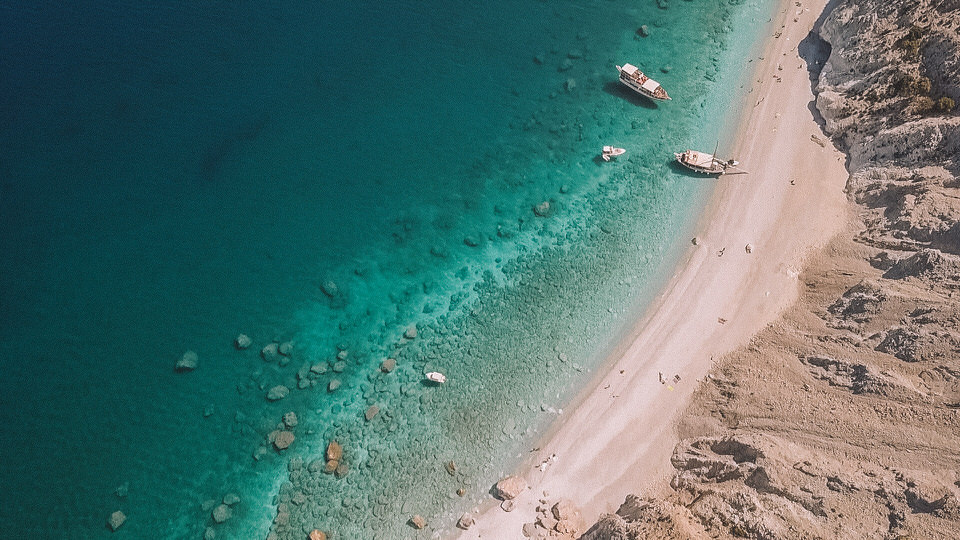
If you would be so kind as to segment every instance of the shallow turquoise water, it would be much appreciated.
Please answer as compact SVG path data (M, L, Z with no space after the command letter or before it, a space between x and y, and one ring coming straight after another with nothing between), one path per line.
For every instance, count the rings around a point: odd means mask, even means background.
M5 537L41 537L54 530L79 538L201 538L209 526L222 538L265 538L281 504L277 536L297 539L316 526L344 538L399 538L415 534L403 523L414 513L425 515L436 531L483 497L493 480L516 464L665 277L711 184L670 166L671 151L690 146L709 150L738 94L745 52L767 18L769 2L671 2L669 7L614 0L557 3L505 0L493 3L360 2L291 7L272 3L139 4L101 1L78 7L0 2L0 138L6 151L0 157L0 331L3 491L14 495L0 509ZM615 63L634 62L666 85L675 100L658 106L633 97L617 86ZM344 444L344 478L310 470L332 438ZM266 439L289 410L297 412L296 442L281 454ZM241 497L228 522L215 525L203 503L232 491ZM274 340L294 344L286 365L261 360L259 349ZM175 374L172 366L187 349L198 352L201 364L193 373ZM604 143L629 149L616 163L596 159ZM105 519L118 508L129 516L120 531L110 534ZM443 387L422 385L422 374L432 369L448 374ZM278 383L293 389L289 397L270 404L265 392ZM253 337L253 348L237 352L230 343L240 331ZM388 356L398 363L390 375L377 369ZM362 416L371 404L381 410L370 422ZM401 337L412 324L419 329L415 340ZM649 25L650 37L635 36L640 24ZM533 212L544 201L551 203L544 217Z

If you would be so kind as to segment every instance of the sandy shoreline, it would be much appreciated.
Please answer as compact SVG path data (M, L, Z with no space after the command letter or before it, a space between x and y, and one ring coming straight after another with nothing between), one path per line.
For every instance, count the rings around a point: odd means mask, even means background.
M615 511L628 493L636 493L670 471L669 455L677 441L673 424L714 359L745 343L798 297L797 276L809 251L827 242L849 219L844 189L847 176L842 155L827 142L823 147L812 136L825 140L807 105L813 100L805 62L797 54L797 44L806 36L828 2L817 0L798 6L793 2L782 2L775 16L773 30L781 35L769 37L753 79L733 152L750 174L722 177L696 229L698 238L660 296L608 360L608 369L599 375L530 458L536 464L555 454L556 458L543 472L528 465L517 471L532 487L515 500L515 510L504 513L492 500L475 514L476 524L457 537L462 539L520 537L522 525L536 520L539 499L569 498L582 512L586 524L594 522L601 513Z

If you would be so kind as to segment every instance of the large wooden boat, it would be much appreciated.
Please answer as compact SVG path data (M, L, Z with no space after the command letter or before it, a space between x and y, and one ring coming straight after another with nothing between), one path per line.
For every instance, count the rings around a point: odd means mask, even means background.
M682 165L697 172L710 175L721 175L731 168L736 168L740 163L732 159L728 160L723 160L716 157L715 153L711 154L694 150L687 150L680 153L675 153L676 160Z
M647 76L635 66L627 63L622 66L616 66L618 70L620 82L640 94L653 100L662 101L671 99L664 88L656 81Z

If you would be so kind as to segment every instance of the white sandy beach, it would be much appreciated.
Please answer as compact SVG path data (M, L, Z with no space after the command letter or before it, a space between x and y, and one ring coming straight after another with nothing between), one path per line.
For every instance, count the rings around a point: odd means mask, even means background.
M522 524L534 521L540 498L569 498L582 512L587 526L602 513L615 511L628 493L639 493L659 477L669 474L669 458L676 441L673 424L688 402L698 380L706 375L714 359L744 344L796 299L799 286L797 276L808 253L840 230L848 218L844 188L847 177L843 156L828 143L822 146L812 136L826 142L808 107L813 98L805 62L797 55L797 44L807 35L826 4L826 0L816 0L799 7L793 2L783 2L772 29L783 34L769 40L753 80L733 154L750 174L723 176L697 228L698 246L694 244L666 288L605 365L605 369L568 410L518 474L532 487L515 500L515 510L504 513L493 499L475 514L476 524L458 536L462 539L521 538ZM557 459L542 472L532 466L553 455Z

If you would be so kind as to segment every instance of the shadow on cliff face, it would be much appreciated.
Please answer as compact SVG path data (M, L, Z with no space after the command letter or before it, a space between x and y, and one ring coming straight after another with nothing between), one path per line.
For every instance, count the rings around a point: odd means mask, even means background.
M797 51L806 63L809 79L813 94L816 98L819 77L825 63L830 56L831 48L830 44L821 38L814 30L809 33L798 45ZM819 126L823 130L825 126L825 121L816 105L815 99L808 103L808 109Z

